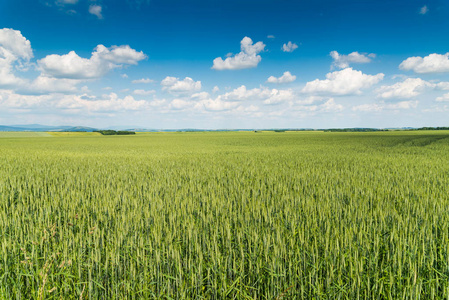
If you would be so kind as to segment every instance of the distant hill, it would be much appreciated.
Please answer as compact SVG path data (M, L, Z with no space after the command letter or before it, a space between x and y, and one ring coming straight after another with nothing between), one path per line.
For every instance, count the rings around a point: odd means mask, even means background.
M88 127L81 126L77 126L75 127L71 127L60 131L69 132L91 132L96 131L99 129Z
M0 125L0 131L27 131L22 128L18 127L8 126Z
M10 131L23 132L25 131L36 132L57 131L55 132L62 131L72 131L76 132L81 131L91 132L97 130L96 128L87 127L81 126L51 126L36 124L33 124L29 125L0 125L0 131Z

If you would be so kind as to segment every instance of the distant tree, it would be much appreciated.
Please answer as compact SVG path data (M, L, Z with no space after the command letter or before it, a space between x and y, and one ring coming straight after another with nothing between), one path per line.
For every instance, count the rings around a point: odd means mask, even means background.
M136 133L132 131L124 131L106 130L99 130L94 132L98 132L103 135L133 135Z

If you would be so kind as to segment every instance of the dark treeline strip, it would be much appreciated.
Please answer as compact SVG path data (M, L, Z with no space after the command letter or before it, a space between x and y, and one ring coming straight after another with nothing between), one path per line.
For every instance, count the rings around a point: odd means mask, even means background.
M99 130L94 132L100 132L103 135L133 135L136 133L132 131L124 131L106 130Z

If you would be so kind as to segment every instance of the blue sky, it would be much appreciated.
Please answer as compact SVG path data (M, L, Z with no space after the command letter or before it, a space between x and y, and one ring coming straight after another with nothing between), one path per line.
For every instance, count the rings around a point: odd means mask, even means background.
M267 0L263 1L135 0L5 0L0 3L0 124L16 124L81 125L98 127L121 126L156 128L304 128L361 127L449 126L449 4L445 1L316 1Z

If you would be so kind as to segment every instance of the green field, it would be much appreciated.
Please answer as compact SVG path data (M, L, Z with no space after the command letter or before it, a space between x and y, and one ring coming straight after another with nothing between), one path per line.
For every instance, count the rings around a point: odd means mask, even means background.
M92 136L101 136L101 134L97 132L48 132L49 135L57 137L75 137Z
M422 299L447 299L449 295L449 131L404 132L368 133L282 132L235 132L159 133L130 136L94 136L39 138L0 138L0 298L5 299Z
M49 133L45 132L4 132L0 131L0 138L15 138L19 137L20 138L39 137L51 137L51 135Z

